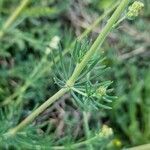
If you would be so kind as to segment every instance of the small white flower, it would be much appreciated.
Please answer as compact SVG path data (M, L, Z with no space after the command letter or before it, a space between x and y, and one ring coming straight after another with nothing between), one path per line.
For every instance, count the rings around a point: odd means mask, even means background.
M54 36L51 41L49 45L51 48L56 49L58 48L59 40L60 42L60 37L56 36Z
M58 48L59 40L60 42L60 37L56 36L54 36L50 42L49 45L49 47L47 47L45 53L48 54L51 52L51 49L57 49Z
M100 136L108 138L109 137L113 135L113 131L112 128L108 127L107 125L103 125L102 128L101 132L100 133L99 132Z

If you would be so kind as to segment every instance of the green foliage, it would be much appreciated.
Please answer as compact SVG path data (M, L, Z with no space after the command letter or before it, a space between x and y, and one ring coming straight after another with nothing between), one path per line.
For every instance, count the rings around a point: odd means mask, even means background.
M119 26L104 44L101 50L89 60L74 86L70 88L71 92L67 100L62 97L54 107L46 110L30 125L11 138L7 138L6 132L15 126L25 118L35 109L43 103L47 98L51 96L60 88L64 87L66 82L72 74L76 64L81 62L85 53L89 50L91 43L89 39L96 36L94 31L89 37L80 41L76 40L75 32L80 33L80 27L77 27L69 21L68 12L75 7L76 1L46 0L42 1L36 0L31 0L27 6L14 21L5 32L5 35L0 40L0 149L69 149L92 149L114 150L150 142L150 105L149 101L150 93L150 88L149 55L148 51L146 51L149 47L149 40L147 33L150 29L148 17L149 17L149 0L144 0L145 8L140 17L135 20L129 20ZM6 21L9 15L13 13L16 7L19 5L20 1L16 0L0 0L0 30ZM85 9L94 16L96 13L101 15L101 12L110 7L114 2L113 0L91 1L83 1L83 5L85 3ZM113 131L114 135L109 137L104 136L102 129L104 124L109 125ZM61 46L58 48L51 47L50 43L56 35L61 41ZM138 47L142 47L146 50L139 54L131 54L127 57L122 57ZM83 123L84 117L82 114L83 109L87 114L87 123L88 129L84 131L86 124ZM84 21L83 17L79 16L80 20ZM66 49L71 52L66 54ZM46 50L50 49L50 53ZM107 17L104 21L106 23ZM86 132L89 132L88 136Z

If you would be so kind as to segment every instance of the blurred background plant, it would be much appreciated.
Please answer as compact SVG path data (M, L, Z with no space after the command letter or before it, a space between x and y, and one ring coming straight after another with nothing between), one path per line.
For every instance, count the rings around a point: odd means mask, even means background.
M150 5L149 0L143 0L144 8L139 17L134 20L127 20L123 22L110 34L108 39L103 45L101 51L106 58L102 64L112 68L107 71L104 71L100 77L101 82L109 80L114 82L109 86L113 88L113 95L119 97L113 101L111 110L100 109L100 111L88 112L83 112L78 108L69 94L64 95L61 99L52 106L46 110L34 121L33 126L30 126L14 138L0 143L1 149L8 149L12 148L41 149L54 149L74 149L79 147L83 149L118 149L150 143L150 72L149 68L150 60L150 54L149 50L150 44L150 38L149 34L150 28L149 22L150 14ZM71 49L69 45L100 16L106 13L117 2L113 0L67 0L63 1L59 0L29 0L26 5L13 20L9 26L4 30L4 34L0 40L0 105L1 109L0 118L0 134L5 133L9 128L14 126L29 114L29 113L57 91L59 87L53 79L53 74L50 54L48 48L57 51L54 45L49 43L52 41L57 43L60 40L63 49ZM0 0L0 30L1 32L8 18L20 4L20 0ZM92 27L92 31L88 38L94 40L110 16L105 14L105 19L96 27ZM69 62L69 57L65 55L66 62Z

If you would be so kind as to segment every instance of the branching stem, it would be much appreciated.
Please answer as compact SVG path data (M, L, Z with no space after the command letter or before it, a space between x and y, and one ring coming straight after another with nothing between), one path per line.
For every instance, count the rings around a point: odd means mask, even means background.
M97 18L95 22L92 24L86 29L85 30L78 38L77 36L77 40L80 41L87 36L88 36L88 35L93 29L94 28L111 12L115 9L119 2L118 0L117 3L114 4L110 9L105 11L101 16ZM10 102L11 102L17 97L21 94L23 95L28 88L32 83L30 79L27 79L23 85L18 87L14 93L8 97L1 103L0 102L0 106L2 106L10 104ZM42 63L46 61L44 61L43 61L43 57L42 59L39 64L39 65L34 68L32 74L31 72L30 77L38 79L39 78L36 78L37 73L40 71L41 71L41 65L43 68L44 63ZM49 70L50 73L52 71L53 63L54 62L50 62L48 66L49 67L44 67L43 73L47 72L45 71L48 70ZM66 48L63 52L63 56L67 54L70 49L71 48ZM60 58L58 55L55 59L55 62L58 62ZM70 47L74 45L75 43L74 41L70 46ZM44 55L44 60L48 60L47 59L47 57L46 59Z
M89 51L86 53L81 62L82 63L77 64L75 69L72 75L67 82L65 86L65 87L60 90L50 98L46 101L34 111L25 119L17 126L14 128L9 130L6 134L8 136L14 135L19 131L25 127L30 123L41 113L48 107L53 103L67 92L68 92L78 78L80 74L87 64L89 60L100 46L101 46L109 32L113 29L113 26L119 18L121 14L124 10L126 7L128 3L128 0L122 0L120 4L115 11L112 16L108 21L106 25L91 47Z

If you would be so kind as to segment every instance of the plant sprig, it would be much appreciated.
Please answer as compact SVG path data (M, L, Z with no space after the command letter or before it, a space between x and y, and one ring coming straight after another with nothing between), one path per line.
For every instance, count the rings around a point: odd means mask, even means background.
M3 135L6 137L12 136L16 134L19 131L25 127L31 122L42 112L48 107L52 104L58 99L66 93L70 91L71 90L70 87L73 87L76 81L83 70L86 66L88 62L91 58L93 55L97 50L103 43L105 39L109 33L113 28L113 26L119 18L121 14L125 9L128 4L128 0L122 0L120 4L115 11L112 16L108 21L106 25L95 41L91 47L84 56L80 63L77 64L75 68L73 73L66 83L64 88L60 89L59 91L46 101L39 107L35 110L25 119L18 125L15 127L11 129L6 133Z
M18 87L13 94L12 94L2 101L2 103L0 103L0 106L5 106L9 104L15 100L15 99L19 99L20 103L21 101L22 100L18 98L20 94L21 95L23 96L26 91L30 86L32 84L33 80L31 80L31 78L35 80L34 81L38 79L37 75L42 71L40 71L42 66L43 66L45 61L46 61L47 57L47 54L45 54L40 61L39 65L35 67L29 76L30 79L27 79L24 84ZM84 38L89 35L89 34L93 29L95 27L111 12L115 9L118 4L119 1L113 5L111 9L106 10L101 16L97 18L95 22L92 24L86 29L85 30L78 38L77 36L77 42L80 42ZM68 53L70 49L75 43L74 41L71 45L70 43L70 47L66 48L63 52L63 57ZM55 63L51 62L49 64L49 72L52 72L52 68L54 64ZM60 59L59 55L58 57L57 55L54 59L55 62L58 63ZM44 71L45 70L47 70L47 66L46 69L44 67ZM42 72L45 73L45 71Z

